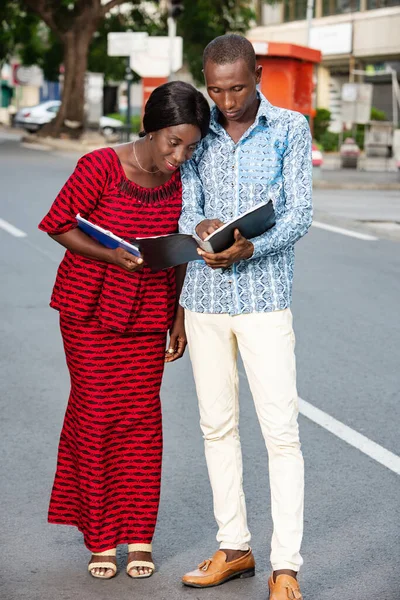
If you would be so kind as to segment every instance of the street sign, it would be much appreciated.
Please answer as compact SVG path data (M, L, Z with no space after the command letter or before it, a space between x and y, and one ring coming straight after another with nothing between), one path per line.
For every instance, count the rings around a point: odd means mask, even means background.
M331 55L350 54L352 50L352 34L353 28L352 23L340 23L335 25L313 26L310 32L310 41L309 46L321 51L323 55Z
M372 84L367 84L345 83L342 88L342 122L365 124L370 121L371 108L372 104L373 86Z
M30 66L24 66L19 64L14 66L14 85L29 85L37 87L42 87L44 79L42 70L38 66L34 65Z
M108 47L107 52L108 56L127 57L136 52L145 51L148 37L150 36L145 32L110 32L107 36Z
M170 52L171 42L169 37L165 36L149 36L147 39L147 47L145 51L137 51L130 56L130 67L141 77L168 77L170 73ZM172 72L176 72L182 67L183 61L183 38L178 36L173 38L172 45Z

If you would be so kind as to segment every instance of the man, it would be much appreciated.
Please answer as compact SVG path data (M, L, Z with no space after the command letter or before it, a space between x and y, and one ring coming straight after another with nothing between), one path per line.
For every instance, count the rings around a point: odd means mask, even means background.
M189 346L198 396L207 463L213 494L220 549L197 569L183 577L183 584L198 587L218 585L229 579L254 575L255 562L250 548L242 481L242 459L238 428L238 393L237 350L241 353L268 452L273 526L271 557L273 573L269 580L270 600L301 599L297 577L302 561L300 554L303 526L304 470L297 423L298 409L292 316L290 310L295 242L307 232L312 220L311 136L306 119L298 113L274 107L256 90L262 76L251 43L241 36L230 34L214 39L204 51L204 72L208 93L216 105L213 109L209 134L200 144L192 159L182 167L183 201L180 230L204 238L227 221L263 201L273 200L277 224L261 236L248 241L236 230L234 244L224 252L213 254L198 250L203 260L189 263L181 300L184 307Z

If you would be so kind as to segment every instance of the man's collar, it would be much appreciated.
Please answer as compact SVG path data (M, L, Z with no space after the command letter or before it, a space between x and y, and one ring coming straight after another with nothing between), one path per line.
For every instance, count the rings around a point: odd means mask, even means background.
M266 123L270 122L276 119L276 109L266 98L261 92L257 91L257 95L260 100L260 104L255 118L254 123L259 123L263 121ZM222 127L219 121L220 112L216 105L214 105L211 110L210 128L216 133L221 130Z

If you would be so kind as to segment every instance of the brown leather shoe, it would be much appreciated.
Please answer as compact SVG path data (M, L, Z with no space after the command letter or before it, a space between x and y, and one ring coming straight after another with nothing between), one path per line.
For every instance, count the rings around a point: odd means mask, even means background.
M271 575L268 582L270 593L269 600L303 600L303 597L300 591L299 585L296 579L288 575L283 574L276 577L276 582L274 583L273 579L273 575Z
M226 560L226 555L222 550L218 550L211 559L206 560L198 566L198 569L188 573L183 576L182 581L184 585L192 587L201 588L216 586L222 584L227 581L236 578L245 578L254 576L255 572L255 559L250 548L248 552L238 559L228 562Z

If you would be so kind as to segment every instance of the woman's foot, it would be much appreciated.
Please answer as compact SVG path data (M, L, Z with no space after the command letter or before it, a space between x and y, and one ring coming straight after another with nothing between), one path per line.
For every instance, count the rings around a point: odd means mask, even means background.
M145 563L153 563L152 556L151 552L139 551L132 551L128 553L128 564L133 561L139 562L143 561L144 564L135 566L129 569L128 575L132 577L149 576L153 574L154 568L148 567L150 566L145 566Z
M90 561L88 567L89 572L93 577L105 579L109 579L115 576L117 570L116 555L116 551L117 550L113 549L108 551L100 553L93 553Z

